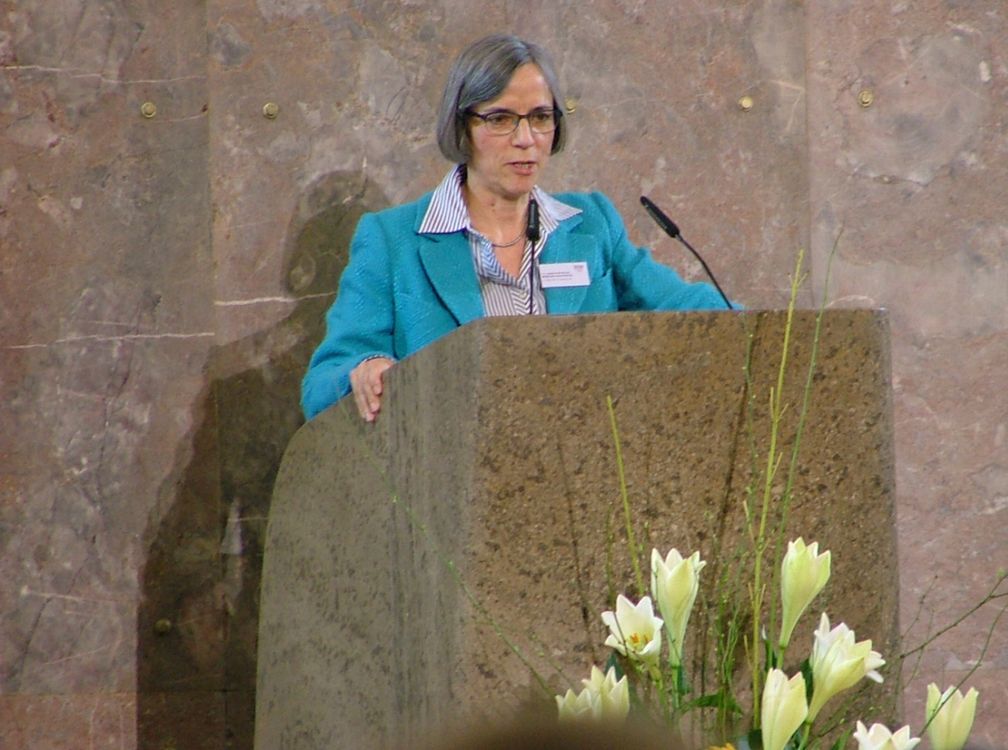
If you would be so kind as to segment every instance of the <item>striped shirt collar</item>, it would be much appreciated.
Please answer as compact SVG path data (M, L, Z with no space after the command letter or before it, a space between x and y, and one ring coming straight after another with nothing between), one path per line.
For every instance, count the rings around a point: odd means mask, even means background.
M429 205L418 230L422 234L442 234L471 229L469 213L462 194L462 188L465 172L465 165L457 165L452 168L434 191ZM581 213L580 209L568 205L554 198L537 186L533 186L532 195L540 208L540 220L544 234L549 234L563 221Z

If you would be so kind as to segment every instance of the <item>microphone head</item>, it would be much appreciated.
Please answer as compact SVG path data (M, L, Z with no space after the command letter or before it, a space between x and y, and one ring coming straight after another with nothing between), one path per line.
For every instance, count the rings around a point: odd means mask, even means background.
M642 205L655 222L672 238L676 238L680 237L680 232L678 226L648 198L642 195L640 199Z
M528 210L526 234L527 238L534 243L538 242L540 235L539 213L537 203L534 199L530 199L528 206Z

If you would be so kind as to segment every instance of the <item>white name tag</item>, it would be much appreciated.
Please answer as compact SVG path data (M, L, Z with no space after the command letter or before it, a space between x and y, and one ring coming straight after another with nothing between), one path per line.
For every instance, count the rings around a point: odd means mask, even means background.
M548 263L540 264L539 269L542 288L571 287L586 286L590 284L587 262L572 262L570 263Z

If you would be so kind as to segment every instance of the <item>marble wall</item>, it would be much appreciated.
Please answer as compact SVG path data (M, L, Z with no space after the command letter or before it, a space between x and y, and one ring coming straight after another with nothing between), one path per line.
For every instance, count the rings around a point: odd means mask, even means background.
M1001 207L1008 185L1006 10L1000 0L672 2L649 1L275 0L10 0L0 3L0 603L0 729L3 747L250 748L261 540L279 454L298 424L297 382L320 328L357 215L428 191L447 168L431 138L434 107L450 57L461 45L491 30L513 30L552 48L567 91L572 139L551 165L545 187L604 190L623 212L631 236L692 278L701 271L640 212L636 197L645 192L674 217L735 297L753 307L782 305L798 247L810 251L803 302L883 306L891 313L903 617L912 645L979 600L1008 561L1008 222ZM998 611L990 604L930 647L908 689L908 718L917 723L926 682L949 683L971 670ZM1001 622L971 682L984 691L976 736L993 741L1008 736L1008 628Z
M1008 61L1008 10L1002 2L844 3L806 3L810 210L815 277L822 280L833 239L842 233L830 285L832 304L885 306L891 313L903 622L911 648L983 597L1008 566L1008 222L1000 196L1008 187ZM953 684L974 667L1000 610L991 604L926 650L917 672L906 670L908 719L920 719L926 683ZM1001 706L1008 704L1008 624L999 621L981 667L969 679L984 695L977 736L1003 745L1008 729Z

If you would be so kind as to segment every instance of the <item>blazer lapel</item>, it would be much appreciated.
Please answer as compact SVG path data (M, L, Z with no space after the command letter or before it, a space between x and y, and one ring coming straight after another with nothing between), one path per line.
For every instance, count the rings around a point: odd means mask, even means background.
M430 282L438 297L460 325L482 317L484 313L479 284L471 258L471 251L463 233L456 232L449 234L418 234L420 260Z
M426 275L439 298L460 325L485 316L477 277L471 258L471 250L463 233L455 232L444 234L418 234L419 256ZM561 222L548 238L540 257L540 263L587 262L591 273L601 273L598 244L592 236L572 231L582 222L579 215ZM588 287L556 287L544 290L549 314L574 314L580 312Z

